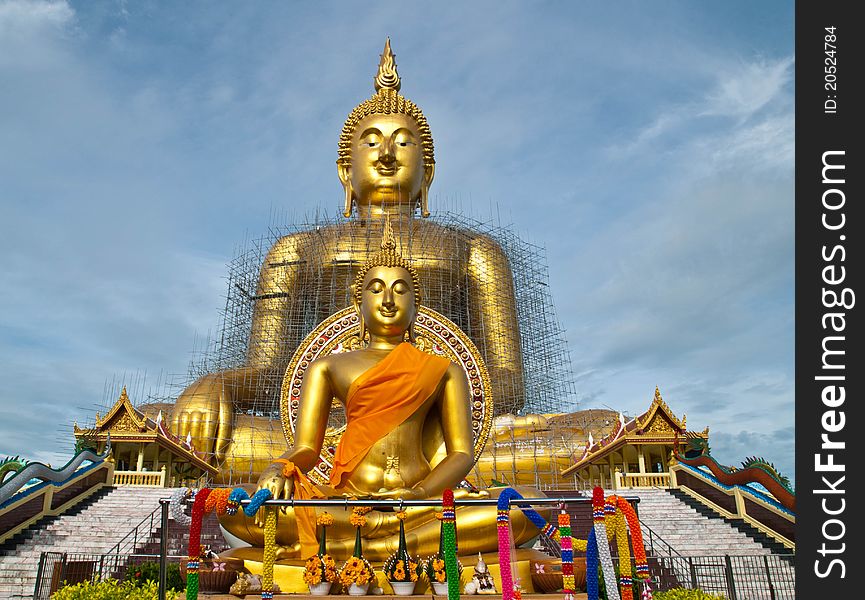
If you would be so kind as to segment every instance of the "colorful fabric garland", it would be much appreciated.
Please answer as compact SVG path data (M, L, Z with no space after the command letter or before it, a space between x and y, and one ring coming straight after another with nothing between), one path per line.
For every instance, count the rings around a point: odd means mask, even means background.
M448 600L458 600L460 596L460 574L457 556L456 527L455 520L456 513L453 490L445 488L442 499L442 542L444 553L446 579L448 586Z
M191 522L191 517L185 513L185 501L193 492L189 487L182 487L173 492L170 498L170 505L171 514L175 521L181 526L188 527Z
M645 549L640 526L636 513L630 503L622 497L618 496L616 502L618 508L623 514L629 528L632 543L634 560L636 564L636 575L638 579L645 580L649 580L649 572Z
M610 496L605 503L605 522L608 536L614 537L616 542L619 561L619 586L622 600L633 600L633 569L629 544L627 528L624 516L621 511L616 511L616 496Z
M559 543L562 550L563 589L566 600L571 600L574 589L572 563L574 550L585 551L587 555L587 588L589 600L598 600L599 591L597 574L600 567L606 586L608 600L633 600L633 581L634 571L631 561L631 553L628 543L628 532L630 531L637 577L647 583L649 578L644 545L636 514L630 504L619 496L604 497L603 489L597 486L593 491L593 527L590 531L588 541L571 537L570 518L566 513L560 514L558 527L549 523L531 507L520 507L525 516L546 535ZM502 576L503 600L518 600L521 595L514 582L511 564L509 509L511 500L523 498L515 489L505 488L499 496L497 506L497 523L499 547L500 572ZM616 580L609 544L615 537L622 566L619 581ZM563 530L562 522L567 522L567 531ZM568 569L572 577L567 578Z
M599 566L598 547L595 530L593 527L589 532L587 543L586 557L587 567L586 583L587 589L587 600L599 600L599 591L598 572Z
M558 521L560 536L561 555L563 582L563 590L564 600L574 600L575 586L575 580L573 566L573 548L571 534L570 517L566 511L562 510L559 516Z
M496 519L499 551L499 566L501 579L503 600L513 600L521 595L515 588L511 566L510 533L509 513L511 499L523 498L517 491L511 488L506 488L500 493L497 503L497 515Z
M199 582L199 572L201 550L200 545L200 539L202 520L204 514L205 504L211 490L207 488L203 488L197 492L193 505L189 536L188 551L187 576L187 588L186 590L187 600L196 600L198 596Z
M279 509L275 507L267 507L265 511L264 546L262 572L262 600L269 600L273 598L273 581L274 565L277 551L276 540L277 521Z
M204 515L212 511L218 514L236 514L241 501L250 499L250 503L243 509L245 515L252 518L265 502L271 498L271 492L266 489L258 490L251 499L244 488L220 488L214 489L202 488L195 495L190 522L190 533L188 549L186 600L197 600L199 591L200 545L201 528ZM262 599L273 599L273 567L277 549L275 540L278 509L268 510L265 521L265 543L262 576Z
M605 523L605 501L603 489L597 485L593 491L593 528L597 542L598 554L598 559L600 563L604 578L608 600L621 600L615 576L615 572L609 546ZM591 578L587 574L587 579Z

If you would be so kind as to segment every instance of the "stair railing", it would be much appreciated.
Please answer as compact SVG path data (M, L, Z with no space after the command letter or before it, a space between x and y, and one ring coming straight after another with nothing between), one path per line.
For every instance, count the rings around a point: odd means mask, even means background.
M650 566L653 571L652 561L657 565L657 571L652 574L654 578L663 578L670 574L679 582L693 581L693 569L688 559L681 554L642 520L638 520L643 534L643 540Z
M128 533L109 550L105 554L127 555L133 554L142 543L146 543L152 539L156 530L160 524L159 513L161 509L158 505L150 514L143 519Z

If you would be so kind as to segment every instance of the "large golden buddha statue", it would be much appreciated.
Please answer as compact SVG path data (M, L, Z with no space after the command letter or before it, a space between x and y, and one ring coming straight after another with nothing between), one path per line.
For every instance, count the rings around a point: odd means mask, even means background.
M242 366L205 375L186 388L176 402L172 417L172 429L182 438L191 435L195 448L212 456L221 469L222 482L254 481L285 443L279 419L265 420L275 412L286 367L304 337L328 316L351 304L351 285L361 265L379 248L385 217L391 220L397 250L410 259L420 284L428 291L426 305L455 322L473 341L486 363L496 403L507 411L519 410L524 402L523 366L513 280L507 257L499 245L487 235L417 217L428 217L428 194L435 170L433 142L428 122L418 106L399 94L401 83L388 40L375 79L375 94L350 111L339 139L337 171L344 190L344 222L285 235L272 246L260 268L246 359ZM375 349L354 358L359 364L375 354ZM342 377L351 378L348 370Z
M422 291L415 268L397 252L388 218L380 250L358 271L352 295L362 347L315 358L305 366L299 393L293 446L264 470L256 487L269 489L274 498L339 497L421 499L440 498L445 488L456 488L466 476L475 461L472 409L474 397L464 368L433 351L425 352L412 345ZM497 542L495 506L458 507L459 553L468 555L495 550ZM288 509L280 516L277 538L284 558L302 558L315 552L315 516L307 509ZM371 511L364 529L364 555L371 560L382 560L397 549L399 523L393 511ZM440 527L432 507L409 507L406 522L410 552L426 555L438 550ZM327 485L316 485L306 476L320 464L332 402L336 401L344 407L347 423L339 439ZM350 511L338 507L331 511L337 522L328 529L328 547L331 554L343 558L352 554L356 532L349 521ZM231 534L257 547L263 546L263 532L259 524L239 513L221 518L221 523ZM537 534L537 529L518 511L514 511L512 524L515 543L522 544ZM432 458L429 449L440 443L444 450ZM526 495L538 495L536 491L523 490Z

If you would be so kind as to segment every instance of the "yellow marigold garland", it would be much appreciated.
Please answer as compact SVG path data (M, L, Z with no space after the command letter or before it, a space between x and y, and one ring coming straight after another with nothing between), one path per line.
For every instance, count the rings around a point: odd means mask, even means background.
M627 529L625 519L621 511L616 509L615 503L616 497L612 496L607 499L605 506L605 521L608 538L615 538L619 560L619 583L622 600L633 600L632 580L633 572Z
M262 600L268 600L273 598L273 580L274 566L277 550L276 540L277 520L279 508L265 507L265 514L264 541L264 549L262 571Z

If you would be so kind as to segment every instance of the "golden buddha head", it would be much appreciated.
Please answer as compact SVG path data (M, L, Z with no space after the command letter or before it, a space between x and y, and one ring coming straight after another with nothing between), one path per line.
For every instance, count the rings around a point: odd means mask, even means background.
M412 212L419 206L423 217L429 216L428 203L428 191L433 179L435 168L433 140L426 118L418 106L398 93L401 83L388 38L374 82L376 93L353 109L344 124L339 140L337 165L339 178L345 190L344 216L350 217L353 205L385 209L389 206L408 207Z
M386 215L383 237L379 251L370 258L357 273L353 287L353 301L360 317L360 338L363 342L368 330L371 334L388 337L408 335L409 341L413 339L413 327L421 299L421 291L418 272L398 251L389 219Z

